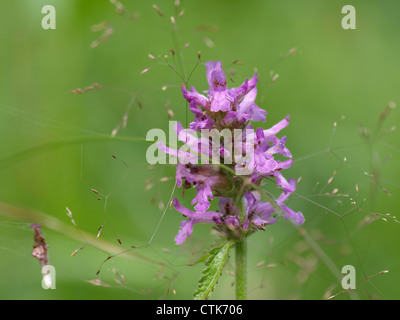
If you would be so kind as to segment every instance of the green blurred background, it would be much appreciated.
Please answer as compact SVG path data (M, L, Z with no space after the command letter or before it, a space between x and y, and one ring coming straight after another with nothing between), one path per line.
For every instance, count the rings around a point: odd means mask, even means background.
M47 213L62 224L41 227L49 247L50 264L56 268L56 290L42 290L40 264L32 257L33 233L29 226L35 219L19 219L9 210L0 209L0 299L191 299L203 267L202 263L188 267L216 240L208 225L196 225L192 236L184 245L176 246L173 240L183 217L172 209L162 218L162 205L168 203L173 186L174 168L165 164L149 168L145 156L147 143L107 139L130 107L127 126L119 130L117 137L144 137L150 128L168 129L168 109L174 113L172 119L185 123L185 102L180 93L180 75L189 75L197 62L197 52L201 50L201 61L221 60L226 72L232 71L228 86L236 86L257 71L259 75L259 105L268 111L267 123L258 123L266 129L290 113L292 124L282 133L288 136L288 146L296 161L284 176L302 179L289 206L304 213L306 223L301 231L285 220L249 238L249 299L323 299L341 292L340 273L342 266L352 264L357 270L357 294L341 293L334 299L396 299L400 297L399 224L385 214L396 216L399 206L399 159L400 141L397 131L390 131L399 121L398 109L392 110L383 123L379 118L386 106L400 101L400 68L399 58L400 4L395 1L355 1L357 30L343 30L341 8L349 1L210 1L183 1L177 10L173 1L155 1L164 14L161 18L149 1L121 1L125 9L119 12L115 1L41 1L19 0L0 2L0 202ZM234 299L232 258L211 299ZM45 30L41 28L42 6L52 4L56 10L56 30ZM188 82L199 91L207 89L204 65L198 65ZM83 245L89 236L95 237L105 220L97 249L88 245L71 258L71 253ZM80 94L69 93L76 88L85 88L96 82L105 87ZM102 23L113 30L113 34L101 42L104 30L92 31ZM162 57L172 49L178 54L168 59L176 74ZM65 207L71 210L79 230L73 228ZM128 250L128 256L119 255L102 263L111 254ZM173 32L170 16L176 16L177 31ZM152 239L151 246L131 250L131 245L145 246ZM183 69L177 58L179 51L183 57ZM24 152L41 145L46 146L34 152ZM57 149L50 146L52 142L60 142ZM276 74L280 75L273 84L270 79ZM156 55L157 61L150 60L148 54ZM181 190L174 193L181 199ZM184 16L177 17L184 8Z

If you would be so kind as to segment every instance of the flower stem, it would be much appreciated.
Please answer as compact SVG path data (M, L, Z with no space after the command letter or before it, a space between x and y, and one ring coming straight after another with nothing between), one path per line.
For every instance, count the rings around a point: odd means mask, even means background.
M247 239L248 238L244 237L236 241L235 247L236 269L235 273L236 279L236 300L247 300Z

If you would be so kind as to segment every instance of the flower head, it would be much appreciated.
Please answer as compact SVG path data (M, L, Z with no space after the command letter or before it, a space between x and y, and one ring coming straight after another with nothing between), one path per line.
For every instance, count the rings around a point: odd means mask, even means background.
M293 162L292 155L286 146L286 135L280 138L276 135L289 124L289 115L268 129L257 128L255 132L251 122L266 121L267 112L255 104L257 93L257 74L246 80L237 88L228 88L225 74L220 61L210 61L205 64L209 88L205 95L198 93L194 87L189 90L182 85L183 97L189 102L189 109L194 115L194 121L190 123L190 129L184 129L179 122L175 128L179 140L191 149L173 149L161 143L157 143L160 150L179 159L176 172L176 183L178 187L196 189L196 194L191 202L195 211L183 207L177 199L173 200L174 208L188 219L181 222L179 232L175 239L177 244L181 244L191 235L194 225L200 223L210 223L229 236L245 236L259 229L264 230L266 226L276 223L278 218L275 208L279 207L284 218L299 225L305 222L301 212L295 212L284 204L296 188L295 180L284 178L282 171L290 167ZM282 193L276 200L274 204L261 201L258 191L262 180L275 178L277 186L281 187ZM216 130L220 132L226 129L231 134L231 144L222 139L215 139L203 135L205 130ZM217 211L208 211L216 197L220 199ZM247 168L246 174L239 176L233 172ZM234 135L237 129L245 133L238 136ZM216 164L209 161L216 158L220 162ZM199 165L199 155L203 161ZM236 149L232 150L233 143Z

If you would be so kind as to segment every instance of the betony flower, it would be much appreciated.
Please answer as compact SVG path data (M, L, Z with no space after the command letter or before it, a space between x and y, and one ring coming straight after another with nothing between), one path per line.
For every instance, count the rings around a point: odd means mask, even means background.
M179 159L176 169L176 185L185 189L196 188L196 194L191 201L195 211L186 208L175 198L173 202L175 209L188 219L181 222L179 232L175 239L177 244L183 243L192 233L194 224L203 223L210 223L229 236L247 236L258 229L262 229L277 222L278 217L275 209L277 205L285 219L299 225L304 224L304 218L301 212L296 212L286 206L285 202L296 189L296 183L294 179L287 180L282 173L283 170L290 168L293 163L292 154L286 146L287 136L277 137L281 130L289 125L289 115L268 129L259 128L254 131L252 122L266 121L267 112L255 104L257 93L257 74L246 80L237 88L228 88L225 74L220 61L210 61L205 64L209 88L205 95L198 93L194 87L189 90L182 85L183 97L189 102L189 109L194 115L194 121L190 123L190 129L184 129L179 122L175 128L179 140L185 144L186 148L175 149L159 142L158 149ZM230 133L239 128L244 133L230 142L238 146L240 152L233 154L223 138L215 142L213 138L203 136L203 130L226 130ZM275 201L275 205L261 201L258 190L262 182L267 179L276 179L275 183L283 191ZM208 211L215 198L219 198L218 211ZM223 166L211 162L215 157L214 151L218 152L215 156L223 163L228 159L232 160ZM245 177L233 173L242 168L247 168Z
M261 229L265 229L265 225L273 224L277 221L277 217L272 217L272 215L275 211L271 204L260 201L256 198L252 192L246 192L245 195L246 209L246 213L245 220L243 223L243 230L247 230L251 223Z

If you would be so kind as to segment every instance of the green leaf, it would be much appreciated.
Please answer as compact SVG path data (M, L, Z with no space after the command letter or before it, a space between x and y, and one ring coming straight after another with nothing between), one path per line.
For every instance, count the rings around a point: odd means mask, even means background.
M224 267L229 258L229 253L232 246L234 242L231 239L219 247L212 249L209 253L209 257L205 265L206 266L202 273L203 275L198 283L198 287L194 295L194 300L203 300L208 299L215 287L220 277Z

